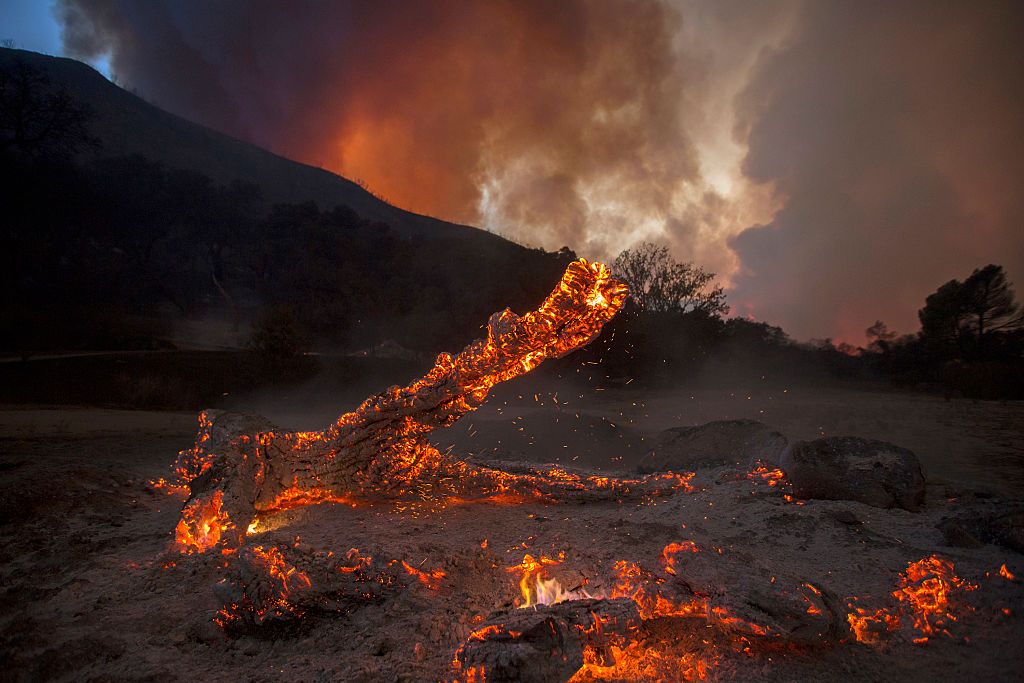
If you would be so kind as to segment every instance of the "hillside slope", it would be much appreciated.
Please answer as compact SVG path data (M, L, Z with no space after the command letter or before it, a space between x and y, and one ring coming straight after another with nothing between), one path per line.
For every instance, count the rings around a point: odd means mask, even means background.
M416 235L432 238L459 238L477 241L494 249L522 250L520 246L480 229L455 224L402 210L377 198L354 182L327 171L290 160L164 111L112 83L88 65L71 59L54 57L23 50L0 48L0 69L5 69L18 59L47 74L53 86L66 89L74 98L87 105L92 113L90 127L102 145L93 153L101 158L138 154L171 167L199 171L220 183L242 180L258 185L269 202L299 203L313 200L325 210L344 203L366 219L387 223L396 233L408 237Z
M227 326L242 344L253 322L287 334L292 347L363 349L389 339L419 350L455 348L478 335L480 325L497 309L534 309L574 255L526 248L487 232L396 209L342 177L286 159L168 113L119 88L83 63L5 48L0 51L0 75L8 74L0 110L13 112L0 123L4 143L0 151L9 180L0 185L0 205L5 207L6 230L0 230L0 289L9 295L0 304L0 318L16 322L0 332L0 350L27 352L151 347L167 343L195 342L194 327ZM70 159L65 153L25 153L26 124L46 120L39 103L65 95L89 111L85 124L99 143Z

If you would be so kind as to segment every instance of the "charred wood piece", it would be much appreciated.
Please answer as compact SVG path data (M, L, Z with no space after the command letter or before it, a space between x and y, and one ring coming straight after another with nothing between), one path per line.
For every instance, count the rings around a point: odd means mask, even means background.
M613 661L612 646L621 646L638 638L642 625L637 605L630 599L620 598L607 600L574 600L551 605L497 612L472 633L456 654L456 665L464 679L500 683L508 681L538 682L568 681L588 660L610 665Z

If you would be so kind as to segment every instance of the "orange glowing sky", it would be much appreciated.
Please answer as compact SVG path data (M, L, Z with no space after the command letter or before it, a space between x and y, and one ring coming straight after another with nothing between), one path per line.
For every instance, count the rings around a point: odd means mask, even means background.
M830 336L860 343L865 328L879 318L904 333L916 330L916 310L935 287L991 261L1004 264L1012 278L1024 275L1023 222L1024 99L1020 95L1022 9L1013 3L850 2L642 0L336 2L295 6L281 2L129 2L125 0L64 0L57 5L66 53L90 60L109 60L112 75L170 110L302 161L352 177L400 207L491 230L525 244L554 250L566 244L585 257L607 259L641 240L654 240L714 271L727 283L734 312L778 323L797 338Z

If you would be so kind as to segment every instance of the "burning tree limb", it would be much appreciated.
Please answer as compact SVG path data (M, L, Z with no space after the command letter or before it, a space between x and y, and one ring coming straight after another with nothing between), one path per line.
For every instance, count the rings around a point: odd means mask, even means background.
M430 431L448 426L481 405L494 385L526 373L548 358L558 358L590 342L623 305L628 291L603 265L580 260L570 264L555 289L536 310L519 317L508 309L490 316L487 338L476 340L455 357L443 352L427 375L404 387L392 387L365 400L355 411L345 414L323 432L282 432L261 418L210 412L201 416L201 429L194 448L181 453L176 469L180 483L189 486L190 496L176 531L180 547L201 552L219 544L238 545L258 513L330 500L339 501L407 498L554 498L576 495L620 495L629 491L655 492L684 486L687 478L664 474L637 480L619 480L574 474L558 468L506 472L443 456L426 441Z

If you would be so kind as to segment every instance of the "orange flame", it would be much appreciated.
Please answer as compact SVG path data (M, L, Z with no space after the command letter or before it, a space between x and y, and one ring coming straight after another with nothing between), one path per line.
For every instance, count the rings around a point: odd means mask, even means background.
M217 491L207 499L199 498L192 501L183 508L182 516L175 529L177 546L182 553L204 552L214 547L220 540L222 533L233 527L226 513L222 510L223 496L222 491Z
M559 565L562 561L561 557L557 560L543 555L535 559L531 554L525 554L521 563L505 569L510 573L521 573L519 584L522 599L518 607L525 608L540 605L554 604L581 596L564 590L557 579L544 576L546 567Z

